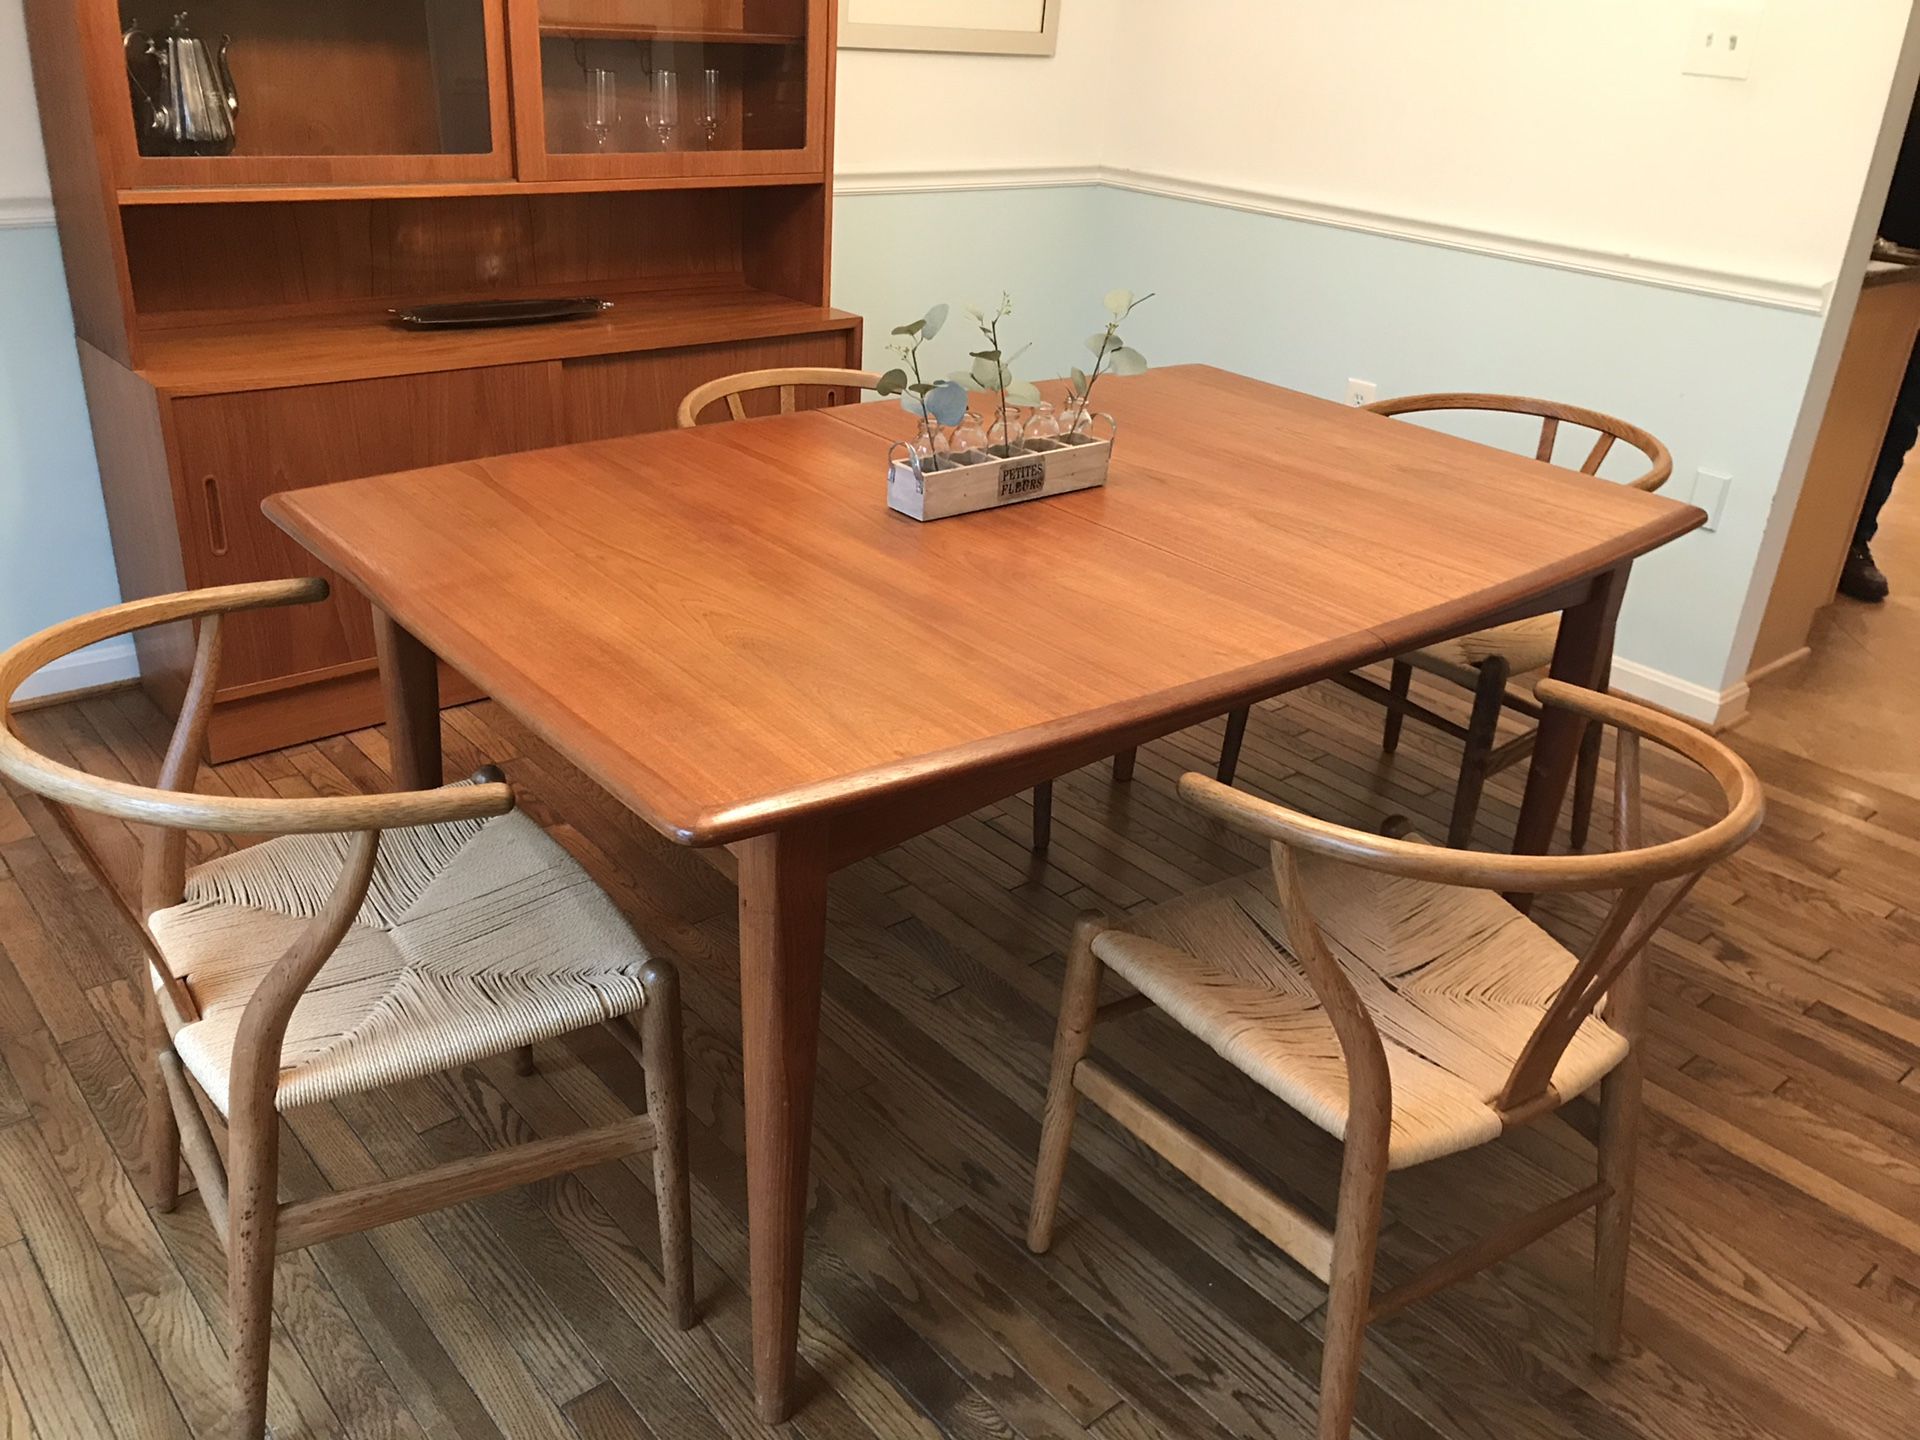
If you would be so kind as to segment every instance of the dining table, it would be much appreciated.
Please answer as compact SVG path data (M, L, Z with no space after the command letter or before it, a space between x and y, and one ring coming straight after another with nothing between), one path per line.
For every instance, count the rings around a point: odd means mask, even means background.
M397 785L441 784L437 656L648 824L680 845L730 850L737 880L755 1386L760 1415L778 1422L793 1402L828 890L834 871L1041 782L1289 690L1491 624L1561 611L1554 677L1604 689L1631 562L1702 524L1702 510L1462 438L1197 364L1101 380L1097 401L1119 427L1105 486L921 524L886 505L888 447L915 426L896 402L840 406L471 461L275 494L265 512L374 607ZM1544 853L1553 837L1585 722L1549 708L1541 722L1515 836L1518 851Z

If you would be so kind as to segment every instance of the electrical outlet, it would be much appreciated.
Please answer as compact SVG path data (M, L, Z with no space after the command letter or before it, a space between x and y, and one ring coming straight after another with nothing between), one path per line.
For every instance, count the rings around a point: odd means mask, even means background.
M1752 54L1757 38L1759 13L1738 6L1712 4L1695 6L1686 46L1683 73L1696 76L1745 80L1751 75Z
M1718 529L1724 516L1732 483L1732 476L1700 467L1696 472L1692 492L1690 496L1691 503L1706 511L1707 519L1700 528L1710 534Z
M1350 378L1347 383L1346 398L1347 404L1354 407L1359 407L1371 404L1377 399L1377 385L1372 381Z

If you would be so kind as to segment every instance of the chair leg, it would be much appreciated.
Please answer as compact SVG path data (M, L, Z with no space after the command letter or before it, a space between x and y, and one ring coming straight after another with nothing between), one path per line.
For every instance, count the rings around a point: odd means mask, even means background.
M1113 757L1112 774L1113 782L1117 784L1129 783L1134 779L1137 751L1131 748L1118 753Z
M1050 844L1052 817L1053 785L1050 780L1036 786L1032 793L1033 813L1031 847L1035 853L1047 851Z
M173 1109L171 1095L160 1067L159 1056L172 1046L157 1004L150 996L147 1017L149 1047L155 1059L148 1080L143 1148L147 1172L148 1203L163 1213L171 1213L178 1203L181 1154L178 1120Z
M683 1055L682 1030L677 971L667 962L654 960L641 978L647 997L641 1025L642 1053L649 1115L655 1128L654 1175L660 1228L662 1273L666 1283L669 1312L674 1325L685 1331L694 1323Z
M1229 714L1217 771L1217 778L1220 784L1233 785L1250 715L1250 707L1243 707L1233 711Z
M1637 1149L1641 1110L1641 1063L1638 1048L1602 1082L1598 1143L1600 1180L1611 1187L1611 1193L1597 1206L1596 1217L1594 1326L1591 1349L1600 1359L1614 1359L1620 1347L1635 1191Z
M1388 703L1382 742L1383 753L1390 754L1395 752L1400 741L1405 715L1405 707L1409 694L1413 668L1410 663L1397 659L1392 662L1390 684L1391 699Z
M262 1115L257 1107L236 1107L229 1131L229 1209L228 1258L229 1356L234 1389L232 1440L258 1440L266 1434L276 1232L278 1216L278 1116L268 1098Z
M534 1046L530 1044L516 1048L514 1054L515 1074L525 1077L534 1075L537 1071L537 1063Z
M1336 1221L1323 1354L1318 1440L1349 1440L1355 1417L1387 1174L1387 1116L1382 1115L1377 1126L1351 1127L1346 1139Z
M1575 851L1584 849L1590 832L1603 740L1603 726L1590 723L1579 750L1575 779L1570 841Z
M1448 846L1457 849L1467 848L1471 841L1486 780L1510 672L1509 666L1502 660L1490 659L1479 666L1480 679L1474 697L1449 830Z
M1027 1242L1033 1253L1044 1253L1050 1248L1071 1140L1078 1095L1074 1085L1074 1071L1089 1049L1094 1024L1102 967L1092 949L1095 937L1108 926L1102 917L1088 913L1076 921L1069 947L1031 1208Z

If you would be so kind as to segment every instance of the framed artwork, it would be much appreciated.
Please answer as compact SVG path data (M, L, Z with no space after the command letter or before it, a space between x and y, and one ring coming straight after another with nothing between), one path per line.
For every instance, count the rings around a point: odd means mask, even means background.
M1061 0L841 0L840 46L854 48L1048 56L1055 53Z

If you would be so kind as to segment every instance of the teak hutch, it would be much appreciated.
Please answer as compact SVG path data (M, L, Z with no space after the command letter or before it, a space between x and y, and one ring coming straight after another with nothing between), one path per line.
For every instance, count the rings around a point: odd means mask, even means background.
M859 364L861 321L828 307L835 0L27 0L28 36L120 581L127 596L315 572L317 565L259 513L265 494L342 479L668 427L681 394L722 373L773 366ZM226 759L370 723L381 715L369 611L346 586L327 604L233 618L209 745ZM162 154L137 125L122 32L161 32L181 8L191 32L217 47L225 35L238 106L231 154ZM600 317L542 326L422 333L397 328L388 309L428 301L582 295L614 302ZM179 703L191 657L186 637L155 631L140 642L144 683L170 710Z

